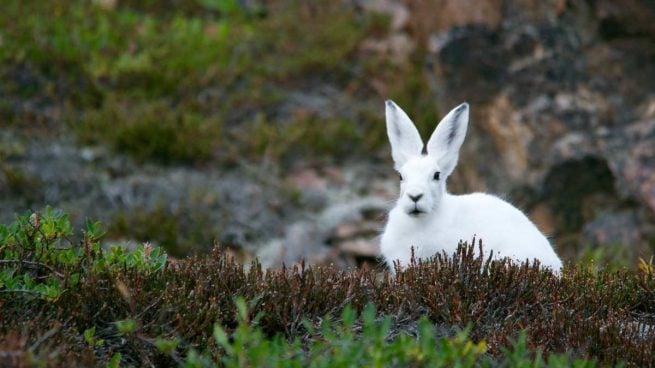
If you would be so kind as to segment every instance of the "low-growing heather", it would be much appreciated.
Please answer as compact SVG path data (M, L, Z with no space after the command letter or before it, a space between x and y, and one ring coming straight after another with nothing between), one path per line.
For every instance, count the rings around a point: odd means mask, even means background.
M51 209L18 216L15 222L0 227L0 359L3 365L28 366L98 366L289 366L294 367L363 366L521 366L540 367L611 365L648 366L655 364L655 274L646 261L636 272L625 270L609 272L584 265L565 267L560 277L539 269L538 264L514 265L473 256L473 247L464 243L453 257L439 255L427 262L421 261L393 275L368 269L343 270L302 265L279 270L263 270L257 262L243 266L216 247L211 253L180 260L169 259L160 249L144 244L133 250L101 247L103 232L101 225L89 220L84 230L75 232L65 214Z

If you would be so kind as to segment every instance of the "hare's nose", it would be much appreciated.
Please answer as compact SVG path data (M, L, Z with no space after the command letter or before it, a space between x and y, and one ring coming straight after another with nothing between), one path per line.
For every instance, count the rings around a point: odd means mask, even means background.
M423 194L411 195L413 194L408 194L409 198L414 202L418 202L423 196Z

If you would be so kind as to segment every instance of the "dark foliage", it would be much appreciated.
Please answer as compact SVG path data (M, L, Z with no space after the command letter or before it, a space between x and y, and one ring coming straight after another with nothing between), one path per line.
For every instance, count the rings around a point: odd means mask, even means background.
M638 272L595 272L588 267L568 268L559 276L540 269L538 264L518 266L474 256L473 247L463 245L453 257L439 255L427 262L419 261L393 275L366 269L342 271L329 267L309 267L302 264L286 269L265 271L256 262L247 267L236 262L216 247L211 254L178 261L168 261L161 270L122 262L97 263L108 252L93 246L101 232L92 223L79 247L66 239L70 232L48 229L49 223L37 215L23 218L18 226L2 228L2 271L22 272L35 280L54 278L61 282L62 292L52 298L39 297L36 293L12 289L4 285L0 289L0 358L3 364L26 366L36 361L56 366L74 363L78 366L89 366L105 362L120 352L123 364L169 366L179 365L189 348L221 354L212 336L213 326L218 323L229 331L237 326L234 300L238 295L250 302L249 311L267 335L281 334L289 340L297 337L304 341L314 338L302 322L306 320L317 327L324 318L338 319L346 304L361 312L368 303L374 304L380 314L392 316L392 336L403 331L415 335L416 321L426 314L445 336L468 326L473 341L486 341L489 355L501 357L503 349L525 329L529 349L596 359L602 366L626 361L629 366L649 366L655 363L655 275L649 269ZM72 262L38 252L47 241L52 252L78 250L78 257ZM156 340L179 339L176 350L165 354L156 347ZM102 339L104 343L95 345L84 334L94 327L93 341ZM135 321L134 327L125 330L119 321ZM145 250L141 257L148 257L151 250ZM65 221L58 224L65 229Z

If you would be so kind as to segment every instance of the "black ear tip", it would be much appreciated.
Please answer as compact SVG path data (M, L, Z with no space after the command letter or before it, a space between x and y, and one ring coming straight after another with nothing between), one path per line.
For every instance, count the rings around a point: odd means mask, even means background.
M388 99L385 101L385 105L389 108L395 108L396 105L395 104L391 99Z
M469 109L469 104L466 102L464 102L460 104L456 109L457 112L461 112Z

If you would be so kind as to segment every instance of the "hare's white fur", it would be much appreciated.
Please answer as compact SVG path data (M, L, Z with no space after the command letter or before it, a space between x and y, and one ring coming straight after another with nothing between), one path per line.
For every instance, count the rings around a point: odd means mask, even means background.
M460 147L463 142L468 124L469 106L463 103L448 113L438 125L425 147L416 127L402 109L389 99L386 103L386 122L395 168L401 175L400 194L395 207L390 211L387 224L381 239L381 253L392 270L394 261L399 261L401 266L406 266L411 261L412 247L417 258L426 258L445 251L449 256L455 252L460 240L469 241L475 237L482 240L483 250L487 255L492 250L495 259L508 257L517 262L539 260L540 264L557 272L561 269L562 263L547 239L524 213L507 202L495 196L483 193L475 193L464 195L450 195L446 189L446 180L456 166Z

